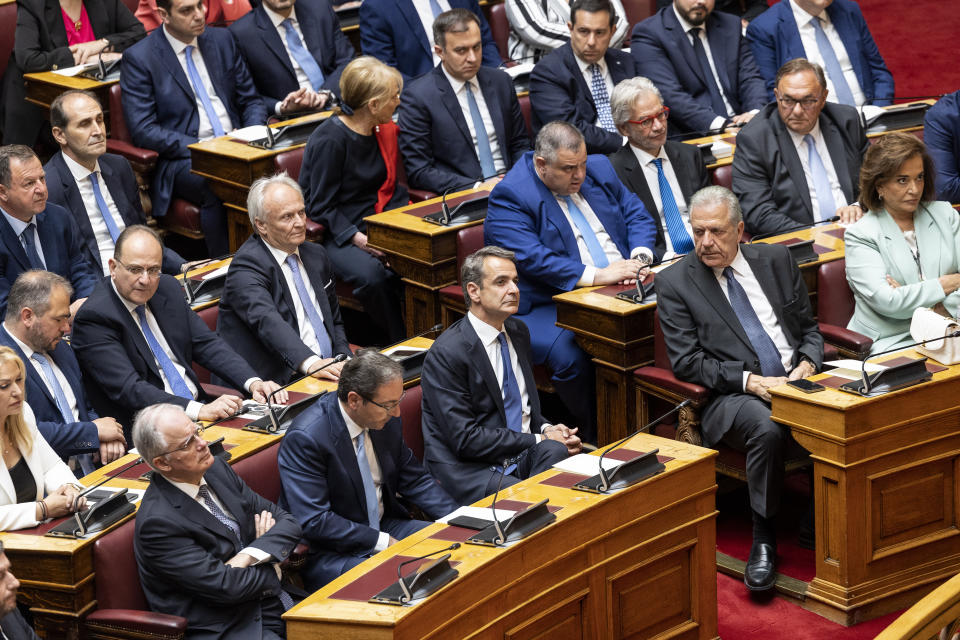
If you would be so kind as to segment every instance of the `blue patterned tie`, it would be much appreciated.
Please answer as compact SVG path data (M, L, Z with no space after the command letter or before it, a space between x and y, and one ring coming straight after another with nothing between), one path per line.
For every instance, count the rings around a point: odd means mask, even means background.
M65 393L48 360L44 355L35 351L30 358L39 364L45 379L52 390L58 409L65 424L73 423L77 421L66 397ZM95 470L91 454L79 454L74 456L84 475L91 473Z
M693 243L686 229L672 190L663 170L661 157L653 160L658 172L658 182L663 212L672 246L675 253L680 254L690 253L693 249Z
M821 157L818 152L812 135L808 134L803 137L808 149L808 164L813 180L819 208L820 221L834 216L837 208L833 195L828 173Z
M147 321L144 305L139 305L135 309L140 321L140 326L150 349L161 368L173 394L188 400L194 400L193 395L171 359L162 347L152 331Z
M291 54L297 63L307 76L314 90L320 90L325 80L324 74L313 56L304 45L296 31L289 17L281 22L281 26L285 29L286 41Z
M36 227L35 223L31 222L21 235L28 261L32 269L46 270L45 264L41 259L37 250L36 243L36 237L35 233Z
M376 491L372 476L372 472L369 463L365 450L365 439L366 430L356 437L357 462L363 483L368 523L370 527L379 530L380 526L379 507Z
M843 74L839 61L826 33L823 29L820 18L815 17L810 22L814 30L816 43L824 63L827 74L832 82L837 95L838 102L851 106L857 106L852 92Z
M706 54L705 48L698 34L703 30L700 28L693 28L689 32L693 39L692 43L695 54L701 68L708 91L710 95L712 109L716 115L721 116L725 118L729 116L725 102L718 86L710 64Z
M783 366L779 351L771 338L762 325L745 291L735 277L732 268L728 266L723 270L723 274L727 281L728 294L730 303L757 355L760 362L761 371L764 376L785 376L786 372Z
M479 108L478 104L472 91L470 82L465 82L465 87L468 106L473 123L477 141L478 158L484 178L488 178L494 176L496 172L494 161L488 136Z
M298 260L295 254L291 254L285 259L291 271L295 286L306 316L314 332L320 351L320 356L324 358L332 357L332 344L329 334L317 309L311 301L299 268Z
M106 224L109 233L115 244L120 232L103 196L99 186L96 172L92 172L89 176L97 206Z
M563 196L568 208L569 213L586 244L594 266L598 268L603 268L609 265L609 261L594 232L583 213L574 203L571 196Z
M193 45L188 45L184 50L188 74L193 88L196 95L200 100L206 114L211 125L215 136L218 137L225 135L225 132L204 85L201 79L192 57Z
M439 4L438 0L429 0L429 4L434 18L435 19L443 12L442 8Z
M598 64L595 63L590 65L592 71L591 80L591 91L596 107L598 118L598 125L603 129L614 133L618 132L613 121L607 88L604 76L601 72Z

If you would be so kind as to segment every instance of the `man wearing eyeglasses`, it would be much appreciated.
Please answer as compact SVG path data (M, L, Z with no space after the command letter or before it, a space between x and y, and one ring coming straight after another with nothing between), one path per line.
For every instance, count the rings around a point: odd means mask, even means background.
M404 396L402 366L373 349L363 349L342 367L337 393L329 393L295 419L281 442L278 461L283 488L280 504L297 519L310 546L310 555L300 574L308 591L319 588L374 554L431 523L414 519L398 499L398 495L422 510L430 518L437 519L460 507L423 467L403 441L399 407Z
M114 415L121 424L130 425L136 411L157 403L170 403L183 407L191 419L210 421L236 414L243 403L239 396L228 394L212 397L204 390L193 368L194 360L238 389L245 389L257 402L265 402L268 395L280 387L274 382L261 380L245 361L192 311L185 301L181 286L172 276L161 274L162 244L154 230L142 225L130 225L119 235L113 257L109 261L111 277L103 279L91 295L94 303L75 319L72 343L84 371L92 402L99 413ZM286 391L281 391L274 397L277 402L286 402Z
M770 235L810 225L839 216L842 223L853 223L864 213L856 203L861 160L869 145L858 113L854 107L827 102L828 90L823 68L802 58L783 64L776 76L775 102L766 105L738 135L732 170L732 189L740 200L747 231L753 235Z
M615 125L628 140L627 144L608 157L622 182L639 197L657 224L656 252L665 259L693 251L693 245L687 203L694 192L710 185L710 179L698 150L695 146L667 140L669 108L663 105L660 92L649 79L640 76L620 82L611 95L611 109Z

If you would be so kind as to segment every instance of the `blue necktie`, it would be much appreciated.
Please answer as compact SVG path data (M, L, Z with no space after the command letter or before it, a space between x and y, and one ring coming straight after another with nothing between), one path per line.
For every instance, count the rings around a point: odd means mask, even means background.
M656 166L658 174L658 182L663 212L672 246L675 253L680 254L690 253L693 249L693 243L686 229L672 190L663 170L661 157L653 160Z
M188 74L196 96L200 99L201 103L213 129L214 135L218 137L225 135L225 132L219 119L204 85L201 79L192 57L193 45L188 45L184 50Z
M139 305L135 309L140 321L140 325L149 347L165 376L173 394L188 400L193 400L194 397L173 362L161 346L150 328L146 317L144 305Z
M433 14L435 20L443 11L439 4L438 0L429 0L430 7Z
M35 223L31 222L21 235L28 261L32 269L46 270L45 264L41 259L37 250L35 231L36 227Z
M482 173L484 178L488 178L495 175L496 171L488 135L476 100L471 89L471 85L468 81L465 85L468 106L473 123L477 141L478 158L481 166Z
M39 364L45 379L52 390L58 409L65 424L73 423L77 421L66 397L65 393L56 376L47 358L39 352L34 352L30 357ZM95 470L91 454L79 454L74 456L84 475L91 473Z
M804 135L804 140L808 148L808 164L813 180L819 208L820 221L835 216L836 206L832 193L828 172L816 148L816 144L811 134Z
M609 261L594 232L583 213L574 203L571 196L563 196L568 208L569 214L584 240L586 244L594 266L597 268L603 268L609 265Z
M304 46L289 17L281 22L281 25L285 31L287 45L291 54L297 63L307 76L314 90L320 90L325 80L324 74L309 50Z
M599 65L594 63L589 66L592 70L591 83L591 92L593 96L597 112L599 126L604 130L616 133L617 131L613 121L607 88L604 76L601 72Z
M735 277L732 268L728 266L723 270L723 274L727 281L729 301L756 353L760 362L761 371L764 376L785 376L786 372L783 366L780 354L775 344L762 325L745 291Z
M357 462L363 483L368 523L370 527L379 530L380 526L379 507L376 491L369 462L365 450L365 439L366 430L356 437L357 442L356 447Z
M311 301L299 268L298 260L295 254L291 254L285 259L291 271L295 286L306 316L314 332L320 351L320 356L326 358L332 357L332 343L322 319L315 306Z
M826 33L823 29L820 19L815 17L810 22L814 29L815 39L828 76L831 80L837 95L838 102L851 106L857 106L852 92L843 74L839 61Z
M507 428L518 433L522 431L522 400L517 380L513 369L505 333L501 331L497 336L500 347L503 373L502 391ZM513 473L517 468L517 464L511 464L502 472L506 475Z
M689 32L693 39L693 48L697 59L701 68L711 101L711 106L715 114L725 118L729 116L725 102L718 86L707 56L704 46L699 36L702 28L693 28Z
M103 196L98 183L96 172L92 172L89 176L97 206L106 224L109 233L115 244L120 232Z

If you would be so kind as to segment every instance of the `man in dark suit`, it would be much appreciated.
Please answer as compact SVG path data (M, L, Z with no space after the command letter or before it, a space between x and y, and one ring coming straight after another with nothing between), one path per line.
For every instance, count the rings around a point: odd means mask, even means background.
M81 477L95 470L92 453L99 453L100 462L106 464L124 455L127 449L122 426L111 417L100 418L88 401L84 389L80 367L70 345L60 339L70 331L69 301L72 287L62 276L44 271L27 271L20 275L11 287L4 321L0 329L0 344L12 348L24 362L26 373L26 399L34 413L40 433L57 454L69 461L72 469Z
M205 179L191 172L189 144L224 135L237 128L265 124L268 115L234 39L225 29L205 28L203 0L158 0L158 10L165 24L124 53L121 80L124 116L135 145L157 151L159 155L151 189L154 217L165 216L174 197L184 198L200 207L201 226L210 256L220 256L228 251L225 214L220 200L210 189Z
M787 248L780 245L739 244L744 227L737 198L726 188L713 186L697 192L690 201L690 220L694 232L695 252L656 275L660 324L674 374L680 379L711 389L711 398L703 409L701 422L705 446L713 446L721 441L746 453L747 482L754 522L752 550L743 576L750 590L769 590L775 581L776 541L773 520L778 511L783 478L784 453L791 441L788 430L770 419L769 388L816 373L822 365L823 344L801 274Z
M867 104L882 106L891 104L894 96L894 80L877 47L857 3L851 0L782 0L748 26L746 37L772 97L777 71L784 63L796 58L805 58L824 67L826 71L831 101L856 106Z
M250 489L227 463L211 455L201 429L179 406L159 404L139 412L132 433L137 449L155 472L136 515L134 550L144 593L151 610L187 618L187 638L245 640L276 639L286 636L280 615L294 603L282 584L277 564L287 558L298 542L302 531L292 516Z
M570 41L541 59L534 68L530 77L530 96L534 133L545 124L557 120L571 123L582 132L586 142L588 154L611 154L623 144L623 138L616 130L610 111L609 97L615 85L623 80L636 75L634 61L627 53L609 47L615 24L615 14L608 0L572 0L569 25Z
M116 236L129 224L146 224L138 186L129 162L121 156L106 153L106 129L101 105L94 94L86 91L70 90L57 97L50 106L50 118L53 137L62 147L45 165L49 201L66 209L72 216L79 230L87 261L105 275L109 273L107 263L114 250ZM165 247L163 267L165 273L178 274L186 261L173 250Z
M770 235L838 216L845 223L855 222L864 213L856 203L861 160L868 144L858 112L853 107L825 102L828 92L822 68L801 58L786 63L777 74L776 102L769 104L739 133L732 168L732 188L741 201L747 231L754 235Z
M510 316L517 311L519 300L516 269L512 252L493 246L486 246L465 259L460 273L468 314L450 326L431 347L424 362L422 376L422 424L425 462L428 469L458 502L469 504L495 492L500 482L505 488L548 469L555 463L581 450L581 444L576 432L562 424L551 425L543 419L530 359L530 337L526 325Z
M431 523L412 518L397 496L419 507L429 518L436 519L456 510L459 506L424 469L402 439L399 405L404 395L401 365L372 349L360 350L342 369L337 394L329 393L297 417L282 439L278 460L283 490L280 503L296 517L310 546L310 556L300 573L308 590L319 588L391 544Z
M765 11L768 7L767 0L716 0L714 10L732 14L740 17L744 28L755 18ZM674 0L657 0L657 8L659 9L670 6Z
M704 134L709 130L720 130L732 125L739 126L749 121L755 111L766 103L767 95L763 80L752 53L741 33L741 20L730 14L713 11L714 0L674 0L673 6L664 8L634 27L631 38L631 52L636 63L637 73L650 79L660 90L671 110L670 119L679 132Z
M0 628L7 640L37 640L38 637L19 612L16 597L20 583L11 571L11 565L3 550L3 544L0 540Z
M316 377L337 380L342 364L330 362L338 354L351 354L340 313L331 264L322 245L306 242L304 202L299 184L285 174L258 179L251 187L247 202L250 221L256 233L245 241L231 261L220 303L218 332L250 365L260 377L285 383L297 376L316 372Z
M606 285L633 280L644 266L653 261L656 224L638 197L625 188L605 156L588 156L583 134L570 123L552 122L543 127L537 137L534 152L526 154L490 193L488 212L484 225L485 243L507 248L516 254L521 294L517 317L530 328L534 364L547 364L555 387L576 420L581 439L595 443L595 399L592 363L576 343L572 331L556 327L556 309L552 296L581 286Z
M65 277L75 289L70 310L73 315L96 285L97 275L84 256L77 227L66 210L48 201L43 166L34 151L22 145L8 145L0 148L0 244L0 313L5 309L8 292L13 283L22 272L33 269L47 270Z
M208 396L201 386L192 365L196 361L238 389L242 388L260 403L279 385L262 379L188 307L180 285L174 278L160 272L162 245L155 231L141 224L125 228L118 239L114 256L109 262L111 276L102 280L91 296L93 303L78 313L73 326L72 343L84 371L86 390L99 413L113 413L121 424L130 425L136 411L157 403L173 403L185 409L192 419L214 420L234 414L241 408L241 398L228 394L213 398ZM285 392L279 392L277 402L286 402Z
M694 192L710 185L710 179L698 149L692 145L667 140L669 109L664 106L659 91L653 83L643 76L622 81L615 89L611 100L614 121L621 133L628 138L628 142L609 158L621 181L641 199L648 212L652 213L657 226L656 253L662 257L688 253L693 250L687 203Z
M263 98L268 111L278 114L286 110L291 101L299 102L299 110L315 110L325 108L330 93L339 95L339 80L343 69L356 53L353 46L341 30L339 21L328 0L265 0L229 27L250 71L258 92Z
M439 15L433 23L435 48L442 62L433 71L416 80L406 88L399 110L400 144L410 187L442 193L450 189L469 187L475 182L508 170L530 147L523 117L511 77L501 70L480 67L481 37L479 19L466 9L454 9Z
M924 142L933 160L936 171L935 182L937 198L953 203L960 203L960 90L943 97L926 112L924 119Z
M434 3L430 3L411 0L371 0L360 5L359 18L361 49L365 55L371 55L401 72L405 83L431 70L439 61L434 51L432 23L441 12L456 8L468 9L477 16L480 23L483 46L482 65L490 67L499 67L502 61L488 24L476 0L438 0Z

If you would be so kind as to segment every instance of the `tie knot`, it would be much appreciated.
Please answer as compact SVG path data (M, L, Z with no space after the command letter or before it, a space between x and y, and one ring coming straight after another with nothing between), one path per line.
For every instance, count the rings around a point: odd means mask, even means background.
M31 356L31 359L33 359L42 364L46 364L48 362L47 361L46 357L42 354L38 352L34 352Z
M808 147L813 148L817 145L812 135L808 133L804 136L804 140Z
M727 280L731 280L734 279L734 273L732 269L732 267L728 266L723 269L723 274Z
M688 32L693 38L698 39L702 29L701 27L692 27Z
M185 56L190 57L195 46L191 45L187 45L184 50Z
M281 26L288 30L293 27L292 26L292 22L290 18L286 18L281 22Z
M292 268L296 268L298 266L297 261L297 254L292 253L287 256L286 261L288 265Z
M95 171L90 173L88 177L91 182L95 184L98 182L97 172Z
M142 304L135 307L135 311L141 320L145 320L146 319L145 312L145 305L142 305Z
M662 170L662 159L660 158L654 158L652 161L656 166L658 170Z
M200 484L198 492L198 497L205 500L210 498L209 490L206 484Z
M502 332L499 332L497 337L498 341L501 346L502 347L506 347L507 345L505 332L501 331Z

